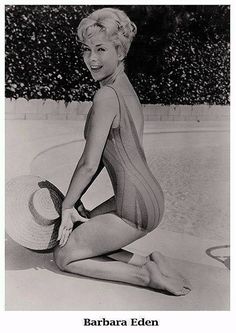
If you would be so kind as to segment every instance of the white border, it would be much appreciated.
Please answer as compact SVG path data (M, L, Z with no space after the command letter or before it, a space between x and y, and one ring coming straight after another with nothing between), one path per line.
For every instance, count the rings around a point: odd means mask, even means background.
M33 333L52 332L97 332L125 330L139 332L147 332L151 331L160 332L187 332L196 333L209 331L216 333L224 331L231 332L235 329L234 318L235 305L233 296L235 291L234 282L234 268L231 277L231 311L212 312L208 311L153 311L131 312L108 311L104 312L94 311L89 312L69 311L47 311L35 312L19 311L15 312L11 311L4 311L4 204L4 155L5 150L4 133L4 71L4 61L1 61L0 71L2 80L0 94L2 102L1 105L1 116L0 126L2 162L1 169L1 179L2 183L1 190L1 203L0 210L2 215L1 224L1 238L0 261L1 265L0 304L1 308L0 317L1 329L5 332ZM114 3L110 1L42 1L44 0L34 2L29 0L21 1L15 0L1 3L0 8L0 23L1 25L0 36L2 59L4 59L4 32L5 28L4 5L30 5L34 4L42 5L46 4L51 5L105 5L110 4L129 5L133 4L142 5L144 1L120 1ZM147 318L159 320L159 327L96 327L82 327L82 321L83 317L99 318L104 316L111 318L123 319L138 316L143 316ZM199 1L194 1L145 1L145 5L149 4L152 5L192 5L222 5L231 5L231 59L235 59L234 38L235 40L235 13L233 1ZM236 197L234 191L235 180L234 173L235 168L234 161L234 145L235 141L234 126L235 118L234 113L235 107L234 94L235 80L234 76L235 72L235 64L231 61L231 158L231 198ZM231 203L231 256L235 254L233 237L235 229L233 225L236 222L234 218L233 203Z

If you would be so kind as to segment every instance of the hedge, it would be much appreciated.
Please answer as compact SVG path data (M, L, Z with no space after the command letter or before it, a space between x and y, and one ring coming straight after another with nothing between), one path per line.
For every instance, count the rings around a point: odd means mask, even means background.
M142 103L179 104L229 104L230 96L230 55L229 32L229 6L116 6L125 10L138 27L138 34L131 48L126 65L128 75L138 94ZM5 7L6 13L6 97L10 98L45 99L64 100L65 102L90 100L98 87L85 67L80 52L79 45L76 40L76 29L80 20L95 9L102 6L46 5L9 5Z

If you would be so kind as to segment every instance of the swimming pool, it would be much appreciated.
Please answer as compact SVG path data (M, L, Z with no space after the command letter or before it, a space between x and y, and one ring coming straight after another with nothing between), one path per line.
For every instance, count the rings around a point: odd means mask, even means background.
M149 166L162 187L165 195L165 213L160 228L180 233L186 233L200 238L229 241L229 132L225 131L199 131L168 132L162 133L149 132L144 135L144 148ZM61 189L65 193L76 164L82 152L84 145L84 140L79 140L53 147L37 155L31 163L31 173L45 177ZM97 179L84 196L85 205L90 209L110 197L113 193L109 177L104 169Z

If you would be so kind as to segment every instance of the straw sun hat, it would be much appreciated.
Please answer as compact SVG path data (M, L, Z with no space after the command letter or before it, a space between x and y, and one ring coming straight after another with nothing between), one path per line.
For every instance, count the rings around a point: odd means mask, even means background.
M9 181L6 185L6 208L5 212L6 220L6 232L12 239L21 245L30 249L37 250L44 250L52 248L57 244L57 240L58 232L61 220L60 216L62 203L64 196L58 188L48 181L38 176L27 175L17 177Z

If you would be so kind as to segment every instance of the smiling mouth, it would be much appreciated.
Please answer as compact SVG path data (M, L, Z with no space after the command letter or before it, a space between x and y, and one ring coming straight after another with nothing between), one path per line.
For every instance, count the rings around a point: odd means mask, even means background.
M103 66L91 66L90 68L92 72L96 72L95 73L99 71L102 67Z

